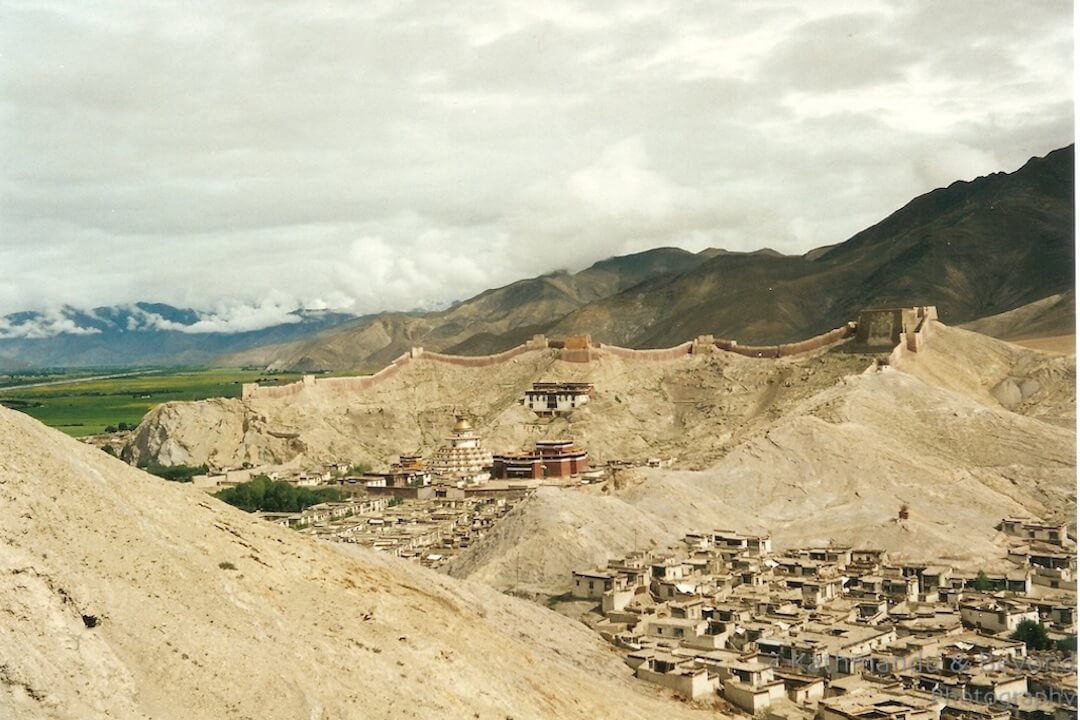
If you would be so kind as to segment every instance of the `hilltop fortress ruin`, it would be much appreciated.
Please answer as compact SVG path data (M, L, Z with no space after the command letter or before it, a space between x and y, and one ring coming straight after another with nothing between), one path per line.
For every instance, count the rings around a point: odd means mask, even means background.
M555 352L560 361L586 364L607 355L633 361L668 362L704 353L728 352L751 358L776 359L804 354L849 340L848 351L878 355L880 364L893 364L906 354L919 352L938 316L936 306L918 306L908 308L883 308L862 310L857 320L816 336L797 342L765 346L743 345L732 339L718 339L711 335L704 335L670 348L652 349L635 349L592 342L589 335L569 336L561 340L550 339L543 335L536 335L524 343L500 353L478 356L461 356L428 351L421 347L414 347L374 374L362 376L321 378L310 374L293 383L273 386L245 383L242 388L241 400L274 399L292 396L308 388L348 391L365 390L380 384L412 362L435 362L474 368L500 365L526 353Z

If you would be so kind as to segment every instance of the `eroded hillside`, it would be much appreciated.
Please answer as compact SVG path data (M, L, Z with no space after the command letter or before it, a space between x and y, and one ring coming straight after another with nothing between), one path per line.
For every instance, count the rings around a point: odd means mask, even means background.
M657 363L606 356L587 364L560 361L552 351L537 351L487 368L468 368L431 361L413 362L385 382L366 390L332 390L314 385L288 398L169 403L152 411L139 427L125 455L134 461L237 466L244 462L287 462L299 457L313 461L363 460L382 467L402 452L428 453L441 443L455 412L465 412L482 430L487 445L494 450L516 450L534 439L571 437L589 449L595 461L673 457L684 467L704 467L749 433L783 416L795 403L836 383L840 378L866 369L868 357L840 352L826 352L780 360L752 359L722 352ZM540 419L521 405L525 389L540 380L587 381L596 385L591 402L567 418Z
M462 583L394 559L354 549L351 554L244 514L196 491L148 476L15 412L0 408L0 643L0 705L6 718L409 718L692 717L694 712L632 681L620 658L584 627L537 606L508 598L478 584Z
M778 547L834 541L886 548L900 556L918 559L949 557L959 566L980 566L1001 555L1002 539L993 526L1005 515L1020 514L1070 521L1075 513L1075 362L939 325L924 350L893 367L850 376L795 404L762 431L750 434L705 471L643 470L620 488L572 491L547 489L516 508L497 530L458 558L451 573L480 579L500 588L528 594L557 594L567 589L570 570L598 564L630 550L671 543L688 530L723 527L771 533ZM994 389L1014 379L1037 381L1026 398L1009 409L997 399ZM909 520L897 518L901 505L909 508Z

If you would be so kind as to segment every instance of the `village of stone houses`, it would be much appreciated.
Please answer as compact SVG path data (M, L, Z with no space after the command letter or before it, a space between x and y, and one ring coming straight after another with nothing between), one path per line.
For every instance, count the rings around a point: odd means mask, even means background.
M986 569L955 566L949 557L921 556L919 535L910 536L911 549L898 557L873 543L775 547L770 535L735 527L685 527L680 541L665 547L646 543L599 565L573 568L565 579L570 591L541 601L588 626L618 653L640 681L685 702L748 716L829 720L937 720L941 718L992 720L1068 720L1076 718L1076 542L1067 524L1018 516L1001 518L995 529L1002 539L999 562ZM302 487L334 487L346 496L341 502L323 502L294 513L258 513L265 520L324 540L362 545L445 572L459 555L494 531L515 506L545 487L580 493L606 492L640 469L666 467L676 458L654 457L590 464L589 451L570 438L536 440L529 448L491 452L466 413L445 415L445 442L428 457L403 453L381 471L354 468L347 460L311 468L263 466L226 469L193 478L196 486L215 493L263 475ZM587 406L599 389L591 382L545 381L534 383L517 402L538 418L567 417ZM912 309L911 326L928 326L934 309ZM905 523L912 509L898 505L892 522ZM926 337L911 332L909 351L917 353ZM855 323L840 334L854 334Z

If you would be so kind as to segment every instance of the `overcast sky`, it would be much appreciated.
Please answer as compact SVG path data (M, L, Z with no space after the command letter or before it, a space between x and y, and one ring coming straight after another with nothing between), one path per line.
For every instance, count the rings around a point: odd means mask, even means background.
M1019 165L1073 141L1071 2L976 0L666 2L407 0L176 0L7 0L0 17L0 315L20 310L160 301L244 319L244 327L271 322L297 305L363 312L439 305L516 279L657 246L746 250L767 246L790 254L841 241L932 188Z

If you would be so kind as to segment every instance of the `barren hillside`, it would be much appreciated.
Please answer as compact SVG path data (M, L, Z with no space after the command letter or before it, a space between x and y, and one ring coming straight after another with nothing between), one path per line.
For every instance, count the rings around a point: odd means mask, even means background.
M1075 354L1075 293L1073 289L1063 293L1052 295L1003 313L985 317L963 325L963 328L1030 347Z
M788 342L811 336L853 319L861 308L935 304L944 322L959 324L1019 308L1055 293L1066 293L1075 286L1074 147L1069 146L1032 159L1013 172L992 174L936 189L915 198L884 219L844 241L792 257L767 249L754 252L728 252L712 249L694 255L669 248L604 261L578 274L557 273L521 281L481 294L443 312L420 314L387 313L328 330L310 339L229 356L225 363L264 364L276 369L368 369L382 365L414 345L464 354L484 354L508 349L535 332L557 337L589 333L596 341L638 348L670 346L704 333L733 338L750 345ZM1065 309L1049 323L1060 324Z
M148 476L13 411L0 409L0 598L0 714L7 718L412 718L689 717L694 713L634 682L617 655L584 627L537 606L505 597L481 585L453 580L399 561L357 550L351 554L248 516L194 490Z
M494 450L514 450L538 438L571 437L590 450L595 460L675 457L685 467L705 467L746 434L784 415L795 403L866 367L869 358L835 351L768 362L727 353L688 357L672 362L652 363L607 356L588 364L562 362L550 351L523 354L504 364L485 368L468 368L424 360L413 362L382 384L364 391L331 391L316 385L288 398L168 403L152 411L139 427L124 456L136 461L237 466L242 462L284 462L300 457L311 461L363 460L382 467L402 452L430 452L441 443L456 412L466 412L481 429L487 445ZM596 384L591 402L568 418L539 419L520 404L526 389L539 380L587 381Z
M414 346L465 354L482 354L504 350L515 345L581 306L624 290L654 277L684 272L702 263L707 258L676 248L657 248L640 253L603 260L578 273L558 272L518 281L503 287L485 291L444 311L425 313L386 313L359 319L297 342L262 347L222 358L219 362L228 365L262 364L274 369L350 369L379 367Z
M1016 308L1053 294L1070 291L1075 285L1074 148L1070 146L1030 160L1015 172L994 174L940 188L916 198L880 222L835 246L813 250L800 257L765 252L737 255L719 255L680 275L661 275L635 287L584 306L547 328L551 336L587 332L600 341L634 347L664 347L706 332L753 343L787 342L821 332L853 318L861 308L936 304L943 322L958 324Z
M499 588L554 595L567 589L569 572L638 547L671 542L687 530L720 527L771 533L778 547L835 541L884 547L912 558L951 557L957 565L979 567L1001 555L1001 539L993 527L1004 515L1020 513L1071 521L1075 513L1075 360L1032 351L957 329L938 326L925 350L896 367L848 377L799 402L761 432L751 434L705 472L646 470L640 480L603 498L591 491L548 491L515 508L503 525L456 560L452 573L478 578ZM1028 395L1007 409L998 398L1002 383L1028 384ZM898 511L906 503L911 519L899 522ZM525 537L542 539L538 544L520 542Z

